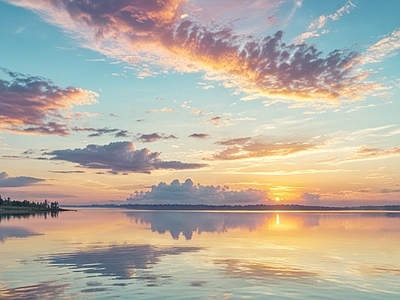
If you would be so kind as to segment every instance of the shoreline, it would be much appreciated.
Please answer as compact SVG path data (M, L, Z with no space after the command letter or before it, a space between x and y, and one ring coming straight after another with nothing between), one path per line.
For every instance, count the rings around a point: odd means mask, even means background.
M12 207L6 206L8 207L0 207L0 215L27 215L32 214L53 213L57 213L67 211L75 211L77 210L69 209L65 209L61 208L57 209L40 209L21 207L15 208L17 207Z

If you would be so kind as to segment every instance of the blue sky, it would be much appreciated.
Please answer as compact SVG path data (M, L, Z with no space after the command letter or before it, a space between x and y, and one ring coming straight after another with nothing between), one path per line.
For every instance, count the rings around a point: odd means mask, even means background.
M39 199L56 199L62 203L91 203L115 200L148 203L203 202L219 204L232 203L295 203L331 205L388 204L399 203L400 181L399 67L400 33L399 2L355 1L326 1L323 5L314 1L158 1L48 1L9 0L0 2L1 67L0 78L0 194L16 198ZM196 196L189 199L180 199L188 191Z

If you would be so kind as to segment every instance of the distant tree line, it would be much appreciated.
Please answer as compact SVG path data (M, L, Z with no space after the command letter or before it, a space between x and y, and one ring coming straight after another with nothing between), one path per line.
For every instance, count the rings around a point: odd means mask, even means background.
M39 209L59 209L59 203L57 202L48 202L47 199L42 202L37 202L25 200L21 201L15 200L11 200L10 197L6 198L3 199L1 195L0 196L0 206L6 206L23 207Z
M373 211L400 211L400 205L365 206L340 207L324 206L314 206L295 204L282 204L268 205L264 204L244 205L218 205L196 204L124 204L120 205L112 204L94 204L92 205L83 205L80 207L93 207L116 208L121 208L139 210L176 210L219 211L217 210L226 211L280 211L278 210L287 211L356 211L360 210Z

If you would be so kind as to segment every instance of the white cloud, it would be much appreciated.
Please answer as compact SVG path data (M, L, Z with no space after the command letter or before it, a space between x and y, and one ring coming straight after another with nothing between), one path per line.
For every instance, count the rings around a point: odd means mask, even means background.
M322 15L317 18L311 22L307 28L307 31L297 37L294 41L295 44L299 44L303 43L308 39L314 37L320 36L321 34L325 34L329 32L328 30L321 30L326 24L329 20L334 21L338 20L345 14L349 14L351 9L356 6L349 0L345 5L338 9L335 13L327 15Z
M378 63L387 58L392 57L398 54L400 49L400 30L395 30L388 36L382 39L373 45L369 47L366 53L360 57L360 64Z
M227 205L264 204L269 200L267 192L255 189L239 190L231 190L227 187L215 186L204 186L200 184L195 185L191 179L187 179L184 183L180 183L179 180L174 180L169 185L163 182L152 186L150 191L146 192L135 192L127 201L140 204L196 204L219 205Z

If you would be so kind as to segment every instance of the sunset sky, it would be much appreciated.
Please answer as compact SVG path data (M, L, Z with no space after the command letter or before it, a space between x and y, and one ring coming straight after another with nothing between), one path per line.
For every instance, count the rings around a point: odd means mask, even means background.
M353 205L400 204L400 1L344 0L320 1L248 0L0 0L0 196L18 199L58 201L62 204L101 203L115 201L134 203L202 203L213 204L294 203L318 205Z

